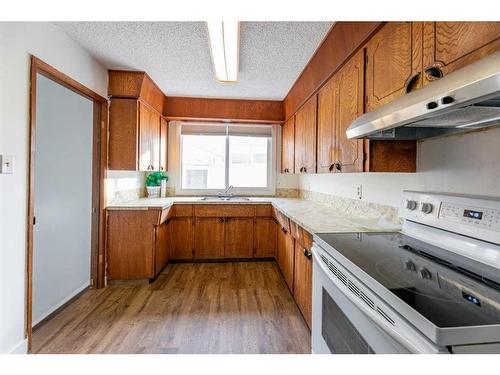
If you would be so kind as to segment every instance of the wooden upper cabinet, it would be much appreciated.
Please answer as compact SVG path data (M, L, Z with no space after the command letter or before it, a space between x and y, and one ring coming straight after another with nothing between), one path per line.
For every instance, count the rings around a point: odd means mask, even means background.
M253 258L253 246L254 236L253 232L254 228L253 218L235 218L231 217L225 219L224 230L225 241L224 256L227 258Z
M160 165L160 171L167 171L168 169L168 122L163 118L161 118L160 121L160 161L159 159Z
M195 217L194 253L196 259L216 259L224 257L224 223L221 218L217 217Z
M317 130L317 172L319 173L334 172L334 148L336 109L336 92L338 88L336 75L332 77L318 93L318 107Z
M317 96L315 93L295 115L295 173L316 173L316 141L317 119Z
M387 22L366 45L366 111L371 111L393 100L422 85L422 22Z
M424 54L424 78L426 84L435 80L484 57L500 49L500 22L424 22L423 42Z
M295 165L294 157L295 145L295 116L293 116L289 119L283 124L282 129L282 147L281 152L282 156L281 163L281 173L295 173L294 167Z
M160 129L161 115L152 108L138 100L134 99L118 98L111 98L109 130L109 153L108 168L112 170L138 170L142 171L155 170L160 170L160 164L162 149L160 137ZM163 150L166 156L166 143Z
M349 140L345 134L348 128L354 120L363 114L363 96L364 74L364 59L363 52L360 51L348 61L337 74L336 82L337 88L335 97L336 103L334 156L335 160L335 170L345 172L363 172L363 140L359 139Z

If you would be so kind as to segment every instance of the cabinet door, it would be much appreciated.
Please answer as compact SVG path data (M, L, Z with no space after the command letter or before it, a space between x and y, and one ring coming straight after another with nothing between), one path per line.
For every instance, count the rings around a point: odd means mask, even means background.
M361 50L354 56L349 61L337 74L336 81L337 87L335 95L335 112L336 117L335 124L335 159L337 160L336 171L341 172L363 172L363 140L356 139L352 140L348 139L346 135L347 129L355 119L363 114L363 95L364 73L363 54Z
M287 230L282 227L278 224L278 241L277 262L280 269L282 273L286 283L290 290L293 292L294 276L294 241L293 237L289 234Z
M162 171L167 171L168 169L168 123L164 118L160 118L160 166L159 170Z
M152 111L148 107L141 103L140 102L139 109L139 166L139 171L146 171L151 170L152 166L152 140Z
M334 161L334 143L336 108L336 95L335 97L337 83L336 79L334 75L318 93L318 105L317 134L318 138L317 143L317 173L326 173L334 171L333 165Z
M155 252L155 275L157 275L163 268L166 264L168 260L169 246L169 240L168 235L169 229L167 223L163 223L163 224L156 226Z
M150 120L150 128L151 140L150 138L151 145L150 150L151 148L151 163L153 170L158 171L160 170L161 150L161 129L160 131L161 123L161 116L156 112L152 110Z
M256 218L255 222L254 233L254 238L255 242L254 245L255 251L254 256L257 258L275 258L277 250L277 230L275 221L271 218Z
M308 100L295 116L295 173L316 173L316 139L317 121L317 96L315 95Z
M170 220L168 224L169 251L170 255L170 259L193 259L193 219L190 217L175 217Z
M253 222L253 218L238 218L230 217L226 219L224 226L225 245L224 256L227 258L253 258Z
M216 259L224 257L224 224L221 218L213 217L197 217L195 220L195 242L194 251L196 259Z
M422 83L422 22L388 22L366 45L367 66L366 71L366 110L371 111L405 94L413 89L420 87Z
M294 298L307 324L311 329L312 311L312 261L310 258L309 252L296 241L295 242L294 281L293 292Z
M281 173L294 173L294 164L295 134L295 116L292 116L282 127L282 158Z
M424 75L425 83L428 83L452 72L484 57L500 49L500 22L424 22Z
M108 168L112 170L138 170L138 156L137 151L139 132L138 124L139 118L139 112L138 101L135 99L130 99L112 98L110 102L109 135L109 145Z

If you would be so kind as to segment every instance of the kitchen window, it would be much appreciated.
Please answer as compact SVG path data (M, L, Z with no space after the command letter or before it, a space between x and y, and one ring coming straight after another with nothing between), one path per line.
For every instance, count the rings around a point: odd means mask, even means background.
M259 125L193 124L181 124L180 139L180 179L178 193L183 194L215 194L233 185L232 192L236 194L274 194L275 162L275 153L274 149L275 129L270 125Z

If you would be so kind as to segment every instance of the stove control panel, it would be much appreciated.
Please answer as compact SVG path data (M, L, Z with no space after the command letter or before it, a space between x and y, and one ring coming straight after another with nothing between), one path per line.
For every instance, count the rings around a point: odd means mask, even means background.
M500 230L500 210L491 209L482 207L474 207L447 202L443 202L440 209L439 218L456 222L461 224L480 227L487 229Z
M399 216L404 219L479 239L495 243L500 245L500 198L463 195L456 195L443 193L427 192L403 191L403 200L399 212Z

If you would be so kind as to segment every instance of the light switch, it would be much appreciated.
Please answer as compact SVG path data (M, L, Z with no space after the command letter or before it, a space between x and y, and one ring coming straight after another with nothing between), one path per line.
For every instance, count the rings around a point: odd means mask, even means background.
M11 155L0 155L0 173L4 174L8 174L13 173L13 159Z

